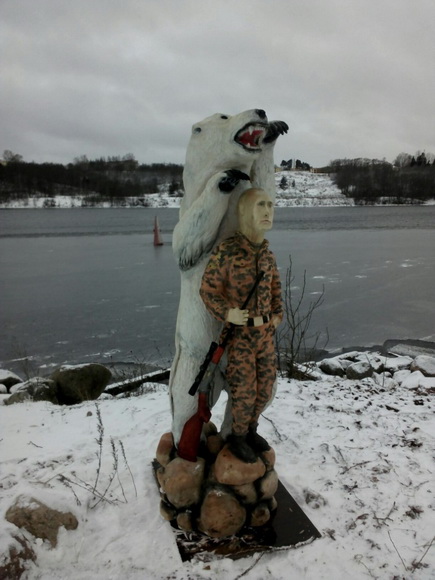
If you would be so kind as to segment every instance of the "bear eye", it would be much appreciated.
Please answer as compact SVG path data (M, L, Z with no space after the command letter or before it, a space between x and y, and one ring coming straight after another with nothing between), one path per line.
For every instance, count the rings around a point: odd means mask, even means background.
M199 133L201 132L201 128L200 127L196 127L195 129L194 127L193 133Z
M226 115L221 115L221 119L228 119L228 116Z

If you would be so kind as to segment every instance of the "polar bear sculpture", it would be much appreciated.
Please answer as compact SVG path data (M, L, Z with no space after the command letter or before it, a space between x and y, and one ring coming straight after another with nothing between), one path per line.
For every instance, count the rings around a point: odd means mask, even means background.
M199 290L203 273L212 249L220 242L233 234L237 228L237 202L242 192L251 187L259 187L266 191L275 199L273 148L279 135L287 132L288 125L281 121L268 122L265 110L253 109L232 116L220 114L215 114L194 125L188 146L183 176L185 194L181 203L179 220L173 232L173 250L181 272L180 300L176 328L175 342L176 350L169 381L172 417L172 430L175 443L179 441L185 423L197 410L197 397L189 396L188 391L196 376L212 341L218 339L222 326L208 314L200 297ZM215 401L224 385L224 377L218 372L214 378L213 395ZM226 414L229 420L229 408Z

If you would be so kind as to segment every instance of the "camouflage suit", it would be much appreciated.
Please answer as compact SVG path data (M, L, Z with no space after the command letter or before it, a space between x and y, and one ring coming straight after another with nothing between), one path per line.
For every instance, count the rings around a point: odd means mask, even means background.
M225 322L229 309L242 306L260 271L265 274L247 307L250 317L264 316L265 322L259 326L242 326L236 326L234 334L228 346L228 362L226 370L226 376L231 389L233 426L232 430L235 435L245 435L249 427L257 424L259 416L272 396L272 391L276 376L276 358L274 340L275 327L271 321L272 316L282 317L281 285L274 255L269 249L267 239L258 245L252 243L238 231L234 236L221 243L213 252L203 275L200 291L201 297L208 311L219 321Z

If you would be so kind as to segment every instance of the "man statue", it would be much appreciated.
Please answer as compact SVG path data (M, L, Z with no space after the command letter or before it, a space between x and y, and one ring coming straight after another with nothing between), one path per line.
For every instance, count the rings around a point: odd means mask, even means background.
M274 339L275 331L283 316L280 279L274 255L268 248L268 242L264 237L266 231L272 228L274 209L271 197L262 189L252 188L243 192L237 205L239 228L235 234L218 245L213 252L203 275L200 291L201 298L210 314L218 320L235 326L234 333L228 345L226 375L232 399L232 430L227 442L232 453L244 462L256 462L258 453L270 449L266 440L257 433L259 417L272 397L276 374L276 357ZM246 309L240 309L261 270L264 274Z

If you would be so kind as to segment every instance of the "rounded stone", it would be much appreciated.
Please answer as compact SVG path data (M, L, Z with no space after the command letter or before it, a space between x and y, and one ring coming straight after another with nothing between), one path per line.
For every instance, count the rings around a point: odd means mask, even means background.
M326 374L335 376L339 376L341 377L345 375L345 370L338 359L333 358L331 359L325 359L318 363L319 368Z
M229 451L228 446L225 446L220 452L217 457L214 466L214 475L219 483L230 485L242 485L247 483L251 483L262 477L266 471L266 467L259 457L255 463L246 463L236 457Z
M219 432L218 431L216 426L211 420L203 425L203 433L205 437L209 437L211 435L215 435Z
M276 455L274 450L271 446L270 449L261 453L261 458L263 461L266 467L266 471L270 471L274 468L276 460Z
M430 377L435 377L435 357L427 355L418 355L414 360L411 365L411 371L421 371L425 376Z
M209 452L213 455L217 455L222 449L224 444L223 445L223 440L221 436L216 434L208 436L207 441L207 448Z
M210 489L206 494L202 503L198 527L200 531L213 538L221 538L231 536L239 532L245 523L246 517L246 510L237 500L233 495L224 490L218 489Z
M346 377L351 380L358 380L369 377L373 376L373 368L369 362L355 362L349 366L346 370Z
M200 458L195 462L190 462L181 458L177 457L166 465L162 483L164 491L168 499L175 507L179 508L188 507L199 502L204 475L205 460Z
M278 506L278 503L274 495L269 501L269 509L271 512L276 510Z
M170 462L172 453L174 448L174 443L173 436L171 432L167 432L161 436L157 449L156 454L156 458L160 465L165 466Z
M160 513L163 519L168 520L166 521L171 521L175 518L177 513L175 509L164 501L160 501Z
M258 497L257 492L254 483L248 483L246 484L235 486L231 486L234 492L240 499L242 503L247 504L256 504Z
M163 489L164 483L164 479L165 471L163 467L160 467L156 469L156 477L160 487Z
M261 480L259 485L260 495L261 499L268 499L272 498L275 494L277 490L278 486L278 476L275 470L270 470L272 471L267 472L265 476Z
M183 511L178 514L176 519L178 527L182 530L188 532L189 532L193 531L192 512L190 511Z
M61 512L49 507L33 497L19 496L11 507L7 511L5 515L6 520L20 528L24 528L35 537L50 541L52 547L57 547L57 542L58 531L61 526L68 530L75 530L78 526L78 521L75 515L70 512Z
M260 503L252 510L250 525L256 527L262 526L268 522L270 518L270 511L266 503Z
M50 377L56 383L58 391L58 399L61 404L71 405L80 403L84 401L97 399L104 391L112 375L111 371L103 365L96 363L90 363L76 366L65 365L54 371Z

